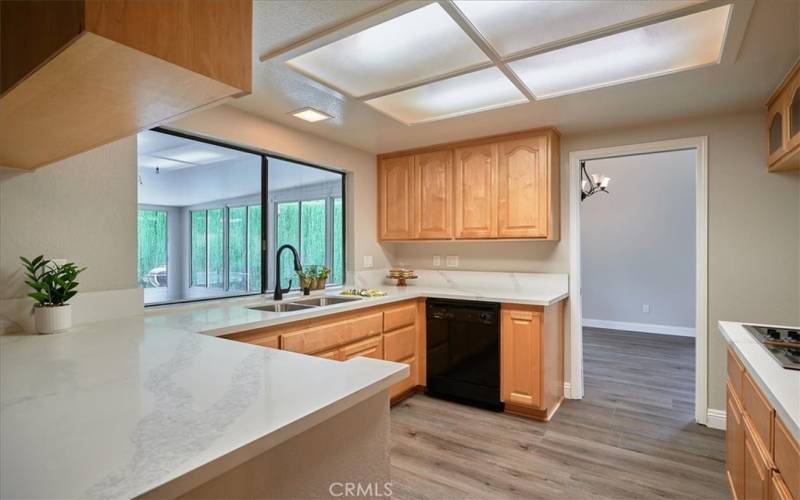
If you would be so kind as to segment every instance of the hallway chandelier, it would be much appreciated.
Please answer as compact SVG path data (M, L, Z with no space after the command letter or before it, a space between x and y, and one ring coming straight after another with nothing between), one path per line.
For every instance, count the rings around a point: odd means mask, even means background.
M601 192L609 193L608 192L607 188L610 181L610 177L600 174L592 174L591 176L587 173L585 161L580 161L580 165L582 173L583 179L581 183L581 188L582 192L581 197L581 201L582 201L596 193Z

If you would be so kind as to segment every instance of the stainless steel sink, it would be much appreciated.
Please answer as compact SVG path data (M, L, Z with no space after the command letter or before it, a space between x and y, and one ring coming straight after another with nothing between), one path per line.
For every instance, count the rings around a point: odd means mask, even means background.
M273 304L265 305L263 306L251 307L248 309L271 312L285 312L307 310L312 309L316 306L297 303L275 303Z
M323 297L318 297L301 300L296 300L291 303L293 304L322 307L326 306L361 300L361 297L343 297L321 296Z

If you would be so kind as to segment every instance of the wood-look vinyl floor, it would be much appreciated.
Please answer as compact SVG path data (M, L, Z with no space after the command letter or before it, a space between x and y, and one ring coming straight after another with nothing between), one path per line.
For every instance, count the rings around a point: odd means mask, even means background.
M397 405L391 412L391 456L394 497L400 499L512 498L607 499L687 498L706 499L729 499L724 472L724 433L694 423L694 339L688 338L586 328L584 334L585 399L565 401L550 423L542 423L417 395Z

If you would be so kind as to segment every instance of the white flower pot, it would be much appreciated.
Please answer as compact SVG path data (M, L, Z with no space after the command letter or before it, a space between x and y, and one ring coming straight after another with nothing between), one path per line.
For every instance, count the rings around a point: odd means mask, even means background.
M37 332L41 334L59 333L69 329L72 325L71 304L65 304L60 306L34 306L35 325Z

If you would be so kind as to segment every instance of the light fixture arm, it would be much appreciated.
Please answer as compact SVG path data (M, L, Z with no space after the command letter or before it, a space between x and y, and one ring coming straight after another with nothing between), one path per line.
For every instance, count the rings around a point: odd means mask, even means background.
M582 175L585 179L581 184L581 201L598 192L603 192L608 194L607 185L610 180L607 176L601 176L599 180L595 182L592 177L590 177L586 169L586 161L581 159L580 164Z

